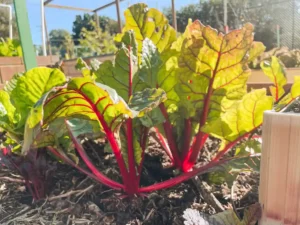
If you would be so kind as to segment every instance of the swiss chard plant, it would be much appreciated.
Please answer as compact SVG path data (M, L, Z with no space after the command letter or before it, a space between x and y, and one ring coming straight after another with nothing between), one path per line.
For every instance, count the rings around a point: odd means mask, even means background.
M24 179L29 190L35 199L37 199L45 197L45 174L48 165L45 159L45 151L32 151L25 156L21 156L21 149L24 143L24 133L27 117L31 109L38 100L47 92L57 85L59 85L65 82L65 76L60 70L40 67L30 70L22 74L16 74L9 83L5 86L4 90L0 90L0 127L6 134L6 141L2 144L0 152L0 165L17 170Z
M253 41L253 28L252 24L247 24L242 28L225 35L208 26L204 26L200 21L189 22L184 34L177 38L175 30L169 25L167 19L158 11L154 9L149 9L143 3L132 6L124 12L126 21L123 33L116 36L116 41L123 43L122 39L127 32L134 32L137 44L137 50L140 78L147 87L157 87L165 90L168 99L162 103L150 114L157 119L157 123L151 125L156 127L157 136L175 166L185 172L190 171L194 166L209 136L213 136L223 140L218 153L212 161L217 161L230 149L241 140L262 124L262 111L272 108L272 98L266 95L266 90L257 90L247 93L247 87L246 83L251 72L247 65L265 49L262 43ZM122 96L124 90L123 81L129 78L122 70L111 73L112 69L106 69L111 62L105 62L92 74L97 77L97 81L101 82L114 88ZM151 51L144 50L147 45L151 46Z
M270 75L270 67L275 68L277 64L269 66L267 62L262 66L269 77L274 80L274 85L271 89L272 96L268 96L265 89L247 91L247 80L251 72L248 67L249 63L264 50L263 43L253 42L253 26L249 24L225 35L197 21L189 23L184 34L178 37L162 13L155 9L150 9L144 4L135 4L125 11L126 23L122 33L115 37L119 48L113 61L107 61L100 64L95 63L90 67L79 59L77 68L82 70L83 77L71 79L65 83L45 92L32 108L26 120L25 135L22 152L27 154L30 149L46 146L49 151L58 158L98 181L112 188L123 191L130 195L139 194L173 186L197 175L237 162L244 164L244 154L236 154L236 159L229 158L221 159L229 150L249 135L261 125L264 111L272 109L274 101L279 105L293 100L297 94L292 87L291 93L283 97L281 88L285 83L275 81L280 74ZM145 150L147 146L150 128L155 128L158 139L176 168L181 169L184 173L174 178L145 187L140 186ZM112 180L100 171L89 157L80 140L81 135L87 133L105 137L108 142L107 148L115 155L123 182ZM201 154L205 143L209 136L221 139L221 145L212 161L203 166L195 166L198 158ZM76 153L68 151L71 140L76 148ZM78 163L78 158L84 163L85 167Z

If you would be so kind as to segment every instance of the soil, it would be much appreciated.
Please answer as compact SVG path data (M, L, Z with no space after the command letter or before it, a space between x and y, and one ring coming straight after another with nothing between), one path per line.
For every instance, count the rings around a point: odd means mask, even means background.
M4 168L0 170L0 225L7 225L123 225L180 225L184 224L182 216L184 211L188 208L195 208L210 215L232 207L238 213L242 213L244 208L258 201L258 188L259 174L240 174L231 188L226 183L215 185L207 183L202 176L168 189L154 192L144 196L138 196L130 199L121 194L102 185L87 177L70 166L51 160L51 181L46 199L34 201L21 178L16 172ZM144 186L167 179L175 175L173 170L169 168L169 160L156 142L151 139L146 156L141 183ZM84 144L96 165L110 177L116 180L120 180L119 173L115 166L115 161L112 155L103 151L102 143L88 141ZM211 140L206 143L205 151L199 162L208 161L219 143L215 140Z

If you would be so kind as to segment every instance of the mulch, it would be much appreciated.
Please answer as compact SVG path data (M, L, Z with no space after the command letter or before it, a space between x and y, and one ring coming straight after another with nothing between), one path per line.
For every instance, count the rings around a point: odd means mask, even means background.
M108 188L87 177L71 167L50 159L51 169L50 173L51 181L48 185L48 193L46 199L34 201L19 175L14 171L4 168L0 170L0 225L119 225L180 225L184 224L182 216L184 211L188 208L193 208L208 214L213 214L228 209L234 209L238 214L242 214L244 208L258 201L258 190L259 174L251 173L239 174L232 188L225 183L217 185L208 183L204 177L199 177L168 189L153 192L144 196L137 196L133 198L124 198L124 195ZM146 185L168 179L177 173L168 168L168 158L152 138L147 151L141 184ZM120 180L119 173L115 165L115 161L112 154L104 152L102 143L86 141L85 146L90 156L101 170L110 177L116 180ZM203 155L199 161L208 161L219 143L215 140L210 140L206 145Z

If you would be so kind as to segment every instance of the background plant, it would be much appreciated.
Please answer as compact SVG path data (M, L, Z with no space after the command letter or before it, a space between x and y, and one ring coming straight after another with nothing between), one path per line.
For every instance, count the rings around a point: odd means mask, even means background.
M46 172L49 168L46 159L45 151L41 150L32 151L25 156L21 156L21 148L27 137L24 132L27 117L31 109L41 97L55 86L65 82L65 76L60 70L40 67L28 71L23 74L16 74L9 83L5 86L5 90L0 90L0 126L6 134L6 141L2 144L0 154L0 165L15 169L24 179L29 190L33 196L34 199L39 199L45 197L46 191Z

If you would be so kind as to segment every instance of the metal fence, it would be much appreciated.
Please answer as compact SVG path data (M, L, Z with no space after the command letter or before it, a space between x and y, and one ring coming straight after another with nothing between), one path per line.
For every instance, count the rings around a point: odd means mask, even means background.
M270 0L268 1L260 1L263 3L258 3L248 8L249 12L257 13L262 10L267 13L262 16L269 17L272 21L271 25L275 26L271 28L276 35L277 39L277 44L276 42L277 47L281 46L285 46L291 49L300 48L300 0ZM263 19L266 20L266 18Z

